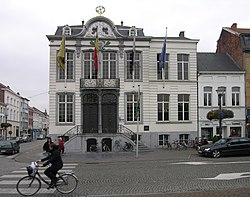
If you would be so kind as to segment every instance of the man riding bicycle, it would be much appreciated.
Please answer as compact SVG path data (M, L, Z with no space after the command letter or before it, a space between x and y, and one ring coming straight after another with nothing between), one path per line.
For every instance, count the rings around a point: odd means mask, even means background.
M54 188L54 187L56 184L57 180L56 175L59 170L62 169L63 165L63 162L61 156L61 151L59 148L59 146L52 142L50 145L50 152L51 154L45 158L42 159L36 162L42 162L46 161L47 162L43 163L43 166L48 166L48 167L44 172L44 173L47 177L51 179L51 182L48 189L50 188Z

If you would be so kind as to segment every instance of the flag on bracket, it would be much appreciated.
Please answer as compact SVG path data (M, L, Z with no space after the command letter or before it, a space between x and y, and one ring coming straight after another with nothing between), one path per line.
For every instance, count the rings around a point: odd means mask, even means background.
M97 72L98 70L98 50L99 52L98 45L98 34L96 34L95 46L94 51L94 65Z
M136 34L134 32L133 42L133 46L130 58L131 59L130 66L130 74L133 75L134 66L135 62L135 38Z
M162 50L159 61L160 65L160 69L164 69L165 68L166 56L166 40L167 34L164 39L163 47Z
M60 66L64 71L65 69L65 36L63 33L62 38L62 39L59 51L57 55L57 61Z

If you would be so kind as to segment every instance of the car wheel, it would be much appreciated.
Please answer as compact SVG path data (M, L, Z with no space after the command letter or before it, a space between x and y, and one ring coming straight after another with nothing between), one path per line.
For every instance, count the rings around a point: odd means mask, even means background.
M221 154L219 150L214 150L212 153L212 157L214 158L218 158L222 155Z

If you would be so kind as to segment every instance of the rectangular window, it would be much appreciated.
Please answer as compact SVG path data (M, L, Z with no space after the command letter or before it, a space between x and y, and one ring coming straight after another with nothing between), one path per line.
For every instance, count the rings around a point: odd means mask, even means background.
M189 95L187 94L179 94L178 97L178 120L189 120Z
M177 67L178 71L178 80L188 80L189 72L189 55L187 54L177 54L177 63L178 69Z
M138 100L138 94L129 93L127 94L126 95L126 107L127 105L126 110L127 108L126 112L127 116L126 121L129 122L137 122L137 113L138 111L139 122L141 119L141 98L139 102ZM140 107L137 107L138 106Z
M165 134L161 134L160 136L159 134L158 145L160 146L167 145L165 144L169 143L169 135Z
M204 106L211 106L212 104L212 87L204 87Z
M240 87L232 87L232 106L239 106L240 105L239 100L240 91Z
M72 51L67 51L66 54L66 63L65 67L67 75L66 79L69 80L74 80L74 52ZM65 78L65 71L61 68L59 64L57 62L58 75L58 79L60 80L64 80Z
M218 94L218 106L220 106L220 101L222 106L226 106L226 87L218 87L218 89L216 90Z
M165 79L168 79L168 72L169 58L169 54L166 54L166 59L165 57L166 62L165 60L165 65L164 69L161 69L160 67L160 63L159 59L160 61L160 55L162 54L157 54L157 79L160 80L164 79L165 76Z
M158 121L168 121L169 119L169 95L167 94L158 94L157 96L158 112Z
M179 142L181 143L185 142L188 146L189 138L189 134L180 134L179 137Z
M103 65L103 78L106 79L115 79L116 77L116 72L117 56L115 52L104 52L102 53Z
M135 52L135 61L133 66L132 63L132 51L128 52L126 54L127 69L126 70L126 79L133 79L133 75L132 75L134 71L134 78L136 80L140 80L142 79L141 75L142 71L141 60L141 53L137 52ZM133 69L131 70L131 66ZM133 72L131 72L132 70L133 70Z
M97 72L94 65L94 53L92 52L84 52L83 57L83 65L84 69L83 67L84 77L86 79L97 79Z
M73 93L62 93L58 94L58 122L61 123L73 123L73 115L74 95Z

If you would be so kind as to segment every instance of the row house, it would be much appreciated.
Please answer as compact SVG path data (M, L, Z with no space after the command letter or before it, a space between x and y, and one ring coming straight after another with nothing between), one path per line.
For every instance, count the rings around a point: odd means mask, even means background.
M33 134L33 112L30 111L31 107L29 107L29 99L22 97L19 93L15 93L9 86L6 86L0 83L0 123L8 123L12 126L6 128L8 129L6 131L5 128L1 128L0 131L0 138L4 139L12 137L17 137L22 136L26 134L30 134L33 138L37 138L35 137L38 136ZM49 117L46 111L44 113L39 111L38 109L35 110L39 112L40 124L38 128L47 132L48 128L48 121Z
M179 36L173 37L167 37L166 62L165 68L161 69L159 60L164 41L164 37L145 36L142 28L128 26L124 26L122 21L121 25L116 25L109 19L102 16L97 16L80 25L70 26L59 26L54 35L47 35L49 42L50 51L49 84L50 134L55 142L60 135L68 138L67 149L71 151L88 152L91 144L97 143L101 146L103 141L112 149L116 140L133 142L138 134L141 143L151 148L160 147L167 141L193 139L198 135L197 120L197 46L198 40L186 38L184 32L180 32ZM61 68L57 62L57 54L60 47L63 33L66 37L65 70ZM94 66L94 45L98 35L99 56L98 69ZM132 58L135 53L135 59Z
M242 68L245 72L245 81L244 79L245 87L245 100L246 104L245 108L246 112L246 116L245 119L247 123L246 132L247 136L250 136L250 29L248 28L239 28L237 27L237 23L233 23L231 27L223 27L220 34L219 38L217 42L217 48L216 52L219 53L226 53L232 58L234 62Z
M30 108L30 114L32 114L32 127L30 127L29 131L32 136L36 139L39 135L47 136L48 134L47 132L49 128L49 117L45 109L45 112L43 112L38 109L34 107Z
M244 84L245 76L245 71L237 64L225 53L197 53L198 77L198 110L199 108L198 115L199 115L198 122L199 136L203 138L207 138L208 140L212 140L213 136L218 135L216 136L228 137L234 135L241 137L245 137L245 82ZM219 106L221 103L221 109L225 109L233 111L234 115L234 118L223 119L221 123L221 128L222 130L220 134L219 120L208 120L207 117L208 112L212 110L219 110ZM222 93L223 90L223 95L217 95Z

